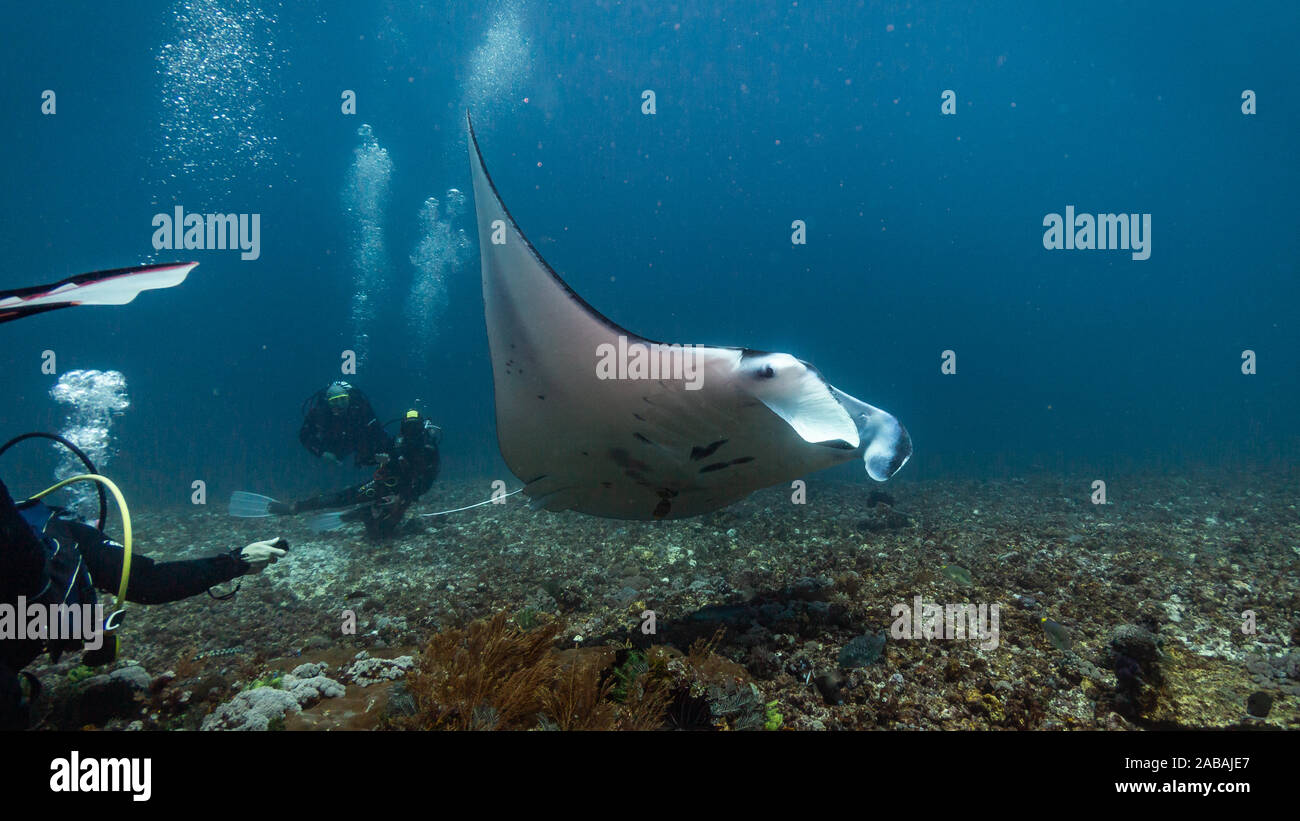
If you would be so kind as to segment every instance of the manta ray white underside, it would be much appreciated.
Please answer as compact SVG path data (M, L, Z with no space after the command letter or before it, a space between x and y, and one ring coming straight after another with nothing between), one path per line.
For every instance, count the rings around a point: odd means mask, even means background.
M724 347L667 345L653 342L617 326L577 295L544 261L511 216L489 176L470 122L470 156L482 262L482 286L494 381L498 438L503 457L535 505L548 510L574 510L597 516L628 519L677 519L717 510L757 490L861 457L870 476L882 482L901 468L912 452L908 434L893 416L831 387L814 367L787 354Z

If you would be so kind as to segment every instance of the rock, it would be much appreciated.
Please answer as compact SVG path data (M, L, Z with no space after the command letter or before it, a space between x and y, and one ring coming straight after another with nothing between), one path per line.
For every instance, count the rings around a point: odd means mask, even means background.
M1152 671L1159 666L1160 654L1157 638L1153 633L1137 625L1125 624L1115 629L1110 640L1109 650L1112 657L1119 654L1135 660L1141 666L1144 673Z
M319 663L302 664L281 679L282 687L259 687L241 692L203 719L201 730L268 730L272 721L279 721L288 713L298 713L303 708L323 699L343 696L346 691L344 685L323 675L327 665Z
M822 599L828 596L834 583L829 577L823 575L816 577L801 577L787 588L790 595L796 598L808 601Z
M1089 679L1095 682L1101 681L1103 677L1101 670L1094 664L1090 661L1074 656L1074 665L1080 675Z
M294 679L286 676L285 689L292 693L300 705L304 705L318 701L324 698L332 698L344 695L346 689L344 685L339 682L322 675L301 679Z
M854 638L843 647L838 656L838 664L845 669L869 666L881 658L886 641L884 632L874 635L865 635Z
M297 678L312 678L318 676L323 675L328 668L326 664L317 662L318 663L305 663L295 668L291 671L290 675Z
M1116 680L1113 708L1128 720L1138 720L1150 714L1156 707L1164 678L1160 665L1161 657L1158 640L1153 633L1138 625L1124 624L1114 630L1106 650L1106 663L1115 672Z
M396 632L405 631L408 627L406 617L391 617L384 615L378 615L374 622L374 628L379 631Z
M1263 691L1256 691L1249 696L1247 702L1247 712L1251 715L1260 718L1266 718L1271 710L1274 700L1272 695Z
M147 672L140 665L133 665L115 670L110 674L110 678L117 680L124 681L136 690L145 691L150 690L151 679Z
M101 674L82 681L66 707L68 716L72 718L75 726L83 726L87 724L101 725L114 717L124 717L136 709L135 697L138 690L132 682L125 678Z
M403 679L414 666L414 657L407 655L392 659L370 658L355 661L341 676L344 680L364 687L384 681Z
M261 687L253 690L241 692L232 700L222 705L212 714L204 718L201 727L203 731L218 730L244 730L248 731L267 730L272 720L282 718L288 712L297 712L302 709L296 697L288 691L270 687Z

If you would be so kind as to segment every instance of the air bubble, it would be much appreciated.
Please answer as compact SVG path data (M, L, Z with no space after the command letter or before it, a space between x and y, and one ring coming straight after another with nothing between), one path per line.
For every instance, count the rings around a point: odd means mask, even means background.
M353 223L353 256L355 291L351 314L351 332L355 340L358 363L364 362L369 352L369 328L374 318L374 302L387 286L388 264L384 231L384 216L387 204L393 164L386 150L380 146L370 125L364 123L356 132L362 143L354 149L354 159L346 178L343 193L343 204Z
M276 162L274 125L279 121L282 53L275 45L278 18L249 0L184 0L173 7L172 41L162 45L156 55L163 107L160 116L161 146L155 157L160 179L173 180L207 174L198 181L202 188L228 194L234 181L248 172L273 166Z
M457 221L465 212L465 195L453 187L447 191L442 204L434 196L427 199L420 210L419 219L421 239L410 258L415 274L407 303L407 319L410 333L417 341L421 369L425 368L439 329L447 303L448 283L452 274L467 262L472 243L463 228L457 226Z
M100 471L115 453L110 434L113 419L130 407L125 376L119 371L73 370L64 373L49 393L55 401L70 406L60 434L81 449ZM98 510L97 491L90 483L79 483L69 487L70 508L84 518L92 518ZM87 472L83 463L63 446L55 444L60 457L54 475L58 481Z

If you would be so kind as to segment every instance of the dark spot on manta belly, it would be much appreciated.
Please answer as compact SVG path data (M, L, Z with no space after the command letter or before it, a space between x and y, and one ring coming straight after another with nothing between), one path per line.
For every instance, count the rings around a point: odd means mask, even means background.
M640 441L646 444L653 445L654 443L642 434L638 432L634 432L634 437Z
M645 417L644 417L637 413L633 413L634 417L635 418L640 421L644 422L646 421Z
M541 394L537 395L537 397L539 400L543 400L545 399L545 395L540 395Z
M701 468L698 472L703 473L711 472L724 469L736 465L744 464L753 461L755 457L740 457L727 462L712 463Z
M634 458L625 450L621 448L617 448L609 450L609 455L612 461L618 466L625 469L625 472L632 471L639 473L649 470L649 465L639 460Z
M722 439L703 447L693 445L690 458L694 461L697 461L713 454L718 448L730 440Z

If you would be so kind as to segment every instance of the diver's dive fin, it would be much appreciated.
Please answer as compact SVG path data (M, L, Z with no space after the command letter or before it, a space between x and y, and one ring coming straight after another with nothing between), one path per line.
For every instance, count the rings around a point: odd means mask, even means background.
M308 525L310 529L316 532L323 532L332 531L340 528L343 524L343 516L347 511L334 512L324 513L314 516L309 520Z
M76 275L50 284L0 291L0 323L11 321L42 312L80 305L122 305L131 302L141 291L172 287L181 283L198 262L146 265L100 271Z
M240 491L236 491L231 494L228 511L230 516L244 518L266 517L272 515L269 510L269 506L277 500L255 493Z

